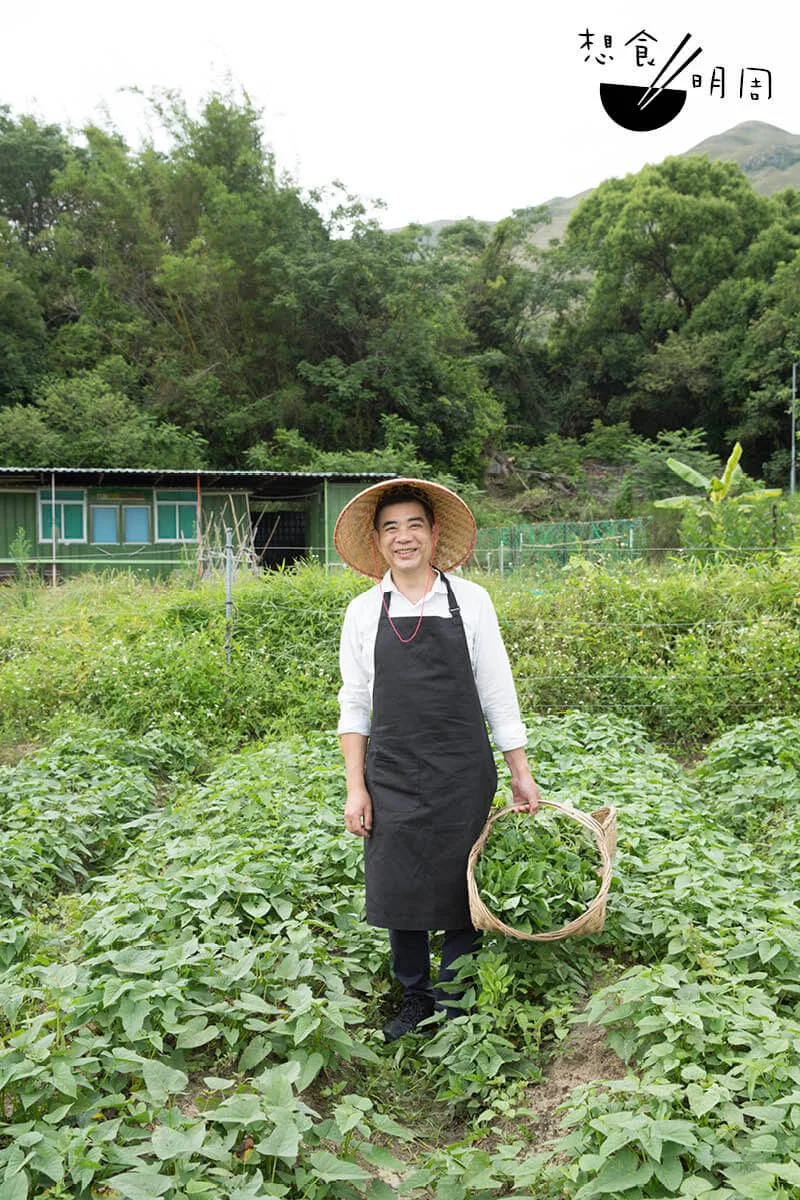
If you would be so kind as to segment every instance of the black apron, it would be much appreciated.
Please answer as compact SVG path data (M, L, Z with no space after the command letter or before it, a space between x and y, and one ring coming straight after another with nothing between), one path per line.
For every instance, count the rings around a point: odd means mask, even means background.
M497 774L474 678L461 614L448 578L440 572L447 589L450 618L424 616L414 640L404 644L395 635L383 605L376 635L372 721L365 766L365 782L373 803L373 831L365 845L366 918L369 924L387 928L413 930L458 929L471 926L466 885L466 865L469 851L485 822L497 786ZM410 637L417 624L417 617L394 618L394 623L402 637ZM387 608L392 600L390 591L385 597Z

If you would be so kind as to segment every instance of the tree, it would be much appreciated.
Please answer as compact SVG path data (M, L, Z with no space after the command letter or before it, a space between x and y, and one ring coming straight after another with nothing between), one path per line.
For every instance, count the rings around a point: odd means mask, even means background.
M206 465L205 444L197 434L157 420L141 410L121 390L130 371L121 360L109 360L103 368L81 373L68 380L52 378L43 384L35 405L16 405L0 410L0 466L100 466L105 464L121 467L199 468Z
M566 240L594 274L589 302L578 320L566 320L559 332L561 357L581 360L586 391L598 397L603 417L618 419L629 416L634 430L651 435L664 423L664 411L653 410L652 400L660 392L636 385L641 374L655 368L650 356L673 334L679 333L707 297L735 271L743 255L770 224L775 211L768 200L755 194L742 171L734 164L699 158L670 158L635 175L607 181L583 201L570 220ZM690 361L697 367L711 346L696 346ZM674 422L685 423L686 412L679 407Z
M8 106L0 106L0 213L10 224L16 236L28 251L34 252L43 232L52 228L63 209L63 203L53 190L53 178L62 169L72 150L64 133L58 125L39 123L33 116L24 115L14 120Z
M560 386L553 382L548 338L551 325L582 296L586 283L580 279L575 254L556 244L543 251L529 242L532 234L550 218L545 207L518 210L492 227L472 220L456 223L441 232L438 255L450 270L453 285L461 295L465 323L475 339L478 352L476 359L500 405L515 440L538 440L559 421L554 394Z
M44 367L46 352L46 329L39 303L32 289L8 269L0 266L0 407L29 399L35 384Z
M787 478L789 469L789 416L791 392L791 365L793 358L800 358L800 249L787 261L778 267L771 282L764 288L761 309L742 332L735 364L736 372L734 380L737 400L731 424L732 432L750 447L752 461L765 464L765 474L772 483Z
M674 431L661 431L653 442L636 436L629 441L628 448L631 476L634 484L647 501L666 497L674 486L674 471L666 464L680 456L680 461L700 475L710 477L721 470L720 460L707 449L705 431L696 429L682 429Z
M273 440L268 443L260 443L246 451L245 460L249 468L257 470L281 470L365 472L383 472L428 479L436 474L428 462L419 455L419 432L411 423L404 421L395 414L385 414L381 419L381 446L371 451L357 450L322 451L293 429L278 429Z
M294 418L304 435L325 449L371 450L380 444L381 416L391 413L417 426L426 457L438 470L454 466L471 476L479 472L483 446L502 426L501 412L477 360L473 338L463 319L448 266L425 244L423 229L411 227L399 233L386 233L370 222L356 221L348 238L332 238L295 267L293 292L299 315L308 314L297 326L301 357L296 370L304 386L302 402L293 394Z

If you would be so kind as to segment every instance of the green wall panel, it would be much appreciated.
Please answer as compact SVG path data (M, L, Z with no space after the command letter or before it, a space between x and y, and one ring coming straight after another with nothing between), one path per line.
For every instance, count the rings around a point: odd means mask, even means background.
M29 541L35 548L37 535L36 524L36 491L0 490L0 560L10 556L10 545L15 539L19 528L23 528Z
M362 491L370 483L363 481L338 481L326 480L324 484L325 492L325 508L324 512L325 532L325 562L333 565L344 566L343 562L335 550L333 538L336 523L342 510L351 499Z

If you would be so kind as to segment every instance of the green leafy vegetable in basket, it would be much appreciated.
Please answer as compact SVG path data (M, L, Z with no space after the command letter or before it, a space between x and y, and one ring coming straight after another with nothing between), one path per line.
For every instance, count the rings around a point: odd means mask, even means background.
M600 886L599 868L601 864L597 846L589 831L547 809L540 809L533 818L526 813L508 814L496 822L475 867L475 880L483 903L495 916L523 933L541 933L557 929L579 916L596 896Z

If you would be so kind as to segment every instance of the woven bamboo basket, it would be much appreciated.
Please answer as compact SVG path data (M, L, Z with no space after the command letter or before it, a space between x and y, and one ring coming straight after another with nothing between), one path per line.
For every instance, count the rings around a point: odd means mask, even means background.
M590 814L555 802L542 800L539 804L553 809L578 822L592 833L601 859L600 885L598 892L583 913L557 930L533 934L514 929L495 916L482 901L475 878L475 866L482 852L494 823L509 812L520 811L511 805L490 815L470 852L467 867L467 882L469 903L473 926L479 930L498 932L523 940L546 942L583 934L599 932L604 927L606 903L612 875L612 858L616 848L616 809L612 806L601 808Z

